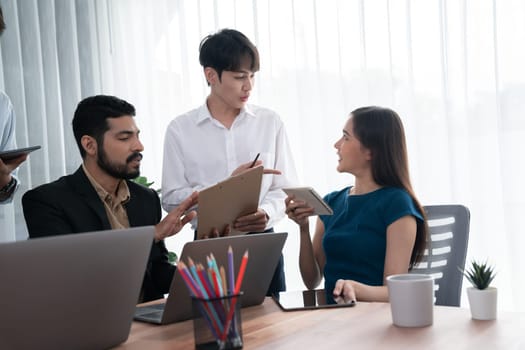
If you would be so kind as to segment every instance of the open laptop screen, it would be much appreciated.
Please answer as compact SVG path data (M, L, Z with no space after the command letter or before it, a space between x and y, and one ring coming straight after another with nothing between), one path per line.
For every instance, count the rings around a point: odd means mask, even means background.
M205 263L208 255L212 252L218 264L227 267L227 253L230 246L233 248L235 271L238 271L244 251L249 250L249 258L241 288L243 295L241 299L242 307L261 304L264 300L272 277L280 257L288 233L277 233L269 232L265 233L244 235L199 240L186 243L181 254L181 260L187 263L189 258L196 262ZM192 307L190 294L180 274L176 272L171 285L169 295L164 305L151 306L141 306L136 310L135 319L141 321L163 324L186 320L192 317Z
M134 228L57 236L0 244L0 349L100 349L114 346L126 340L128 336L154 234L154 228L150 226Z

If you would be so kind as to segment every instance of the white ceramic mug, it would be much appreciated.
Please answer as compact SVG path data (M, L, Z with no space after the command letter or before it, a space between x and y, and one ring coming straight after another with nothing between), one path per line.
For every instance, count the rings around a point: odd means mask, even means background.
M393 322L395 326L406 327L419 327L428 326L433 323L434 287L434 280L431 275L421 274L400 274L387 276L387 282Z

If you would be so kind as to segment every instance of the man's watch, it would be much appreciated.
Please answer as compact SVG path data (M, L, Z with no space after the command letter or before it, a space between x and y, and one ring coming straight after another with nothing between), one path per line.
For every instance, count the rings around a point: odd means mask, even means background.
M0 195L7 195L11 194L16 187L17 183L16 177L12 176L10 182L0 189Z

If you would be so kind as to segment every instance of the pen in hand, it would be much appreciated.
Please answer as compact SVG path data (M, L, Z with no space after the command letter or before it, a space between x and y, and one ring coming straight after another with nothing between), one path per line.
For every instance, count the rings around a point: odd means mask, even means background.
M260 155L260 153L258 153L255 158L251 164L249 168L255 167L254 166L256 163Z

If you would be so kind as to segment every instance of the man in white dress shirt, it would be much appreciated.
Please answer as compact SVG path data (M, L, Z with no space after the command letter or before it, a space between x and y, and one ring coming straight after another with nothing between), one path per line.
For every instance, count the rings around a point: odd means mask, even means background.
M259 207L257 212L238 218L234 224L234 228L248 233L272 231L274 224L283 217L285 208L284 204L285 194L281 189L296 183L296 172L284 126L278 115L271 110L247 103L254 83L254 75L259 69L259 55L257 49L246 36L235 30L225 29L206 37L201 41L199 58L207 82L210 87L210 93L203 105L176 118L169 124L165 137L162 184L162 204L164 209L168 211L180 204L182 200L194 191L199 191L232 175L249 168L258 154L257 166L262 164L266 168L281 170L281 175L267 174L263 176ZM282 257L268 291L268 295L285 289L284 265ZM194 230L197 223L195 219L192 223Z

